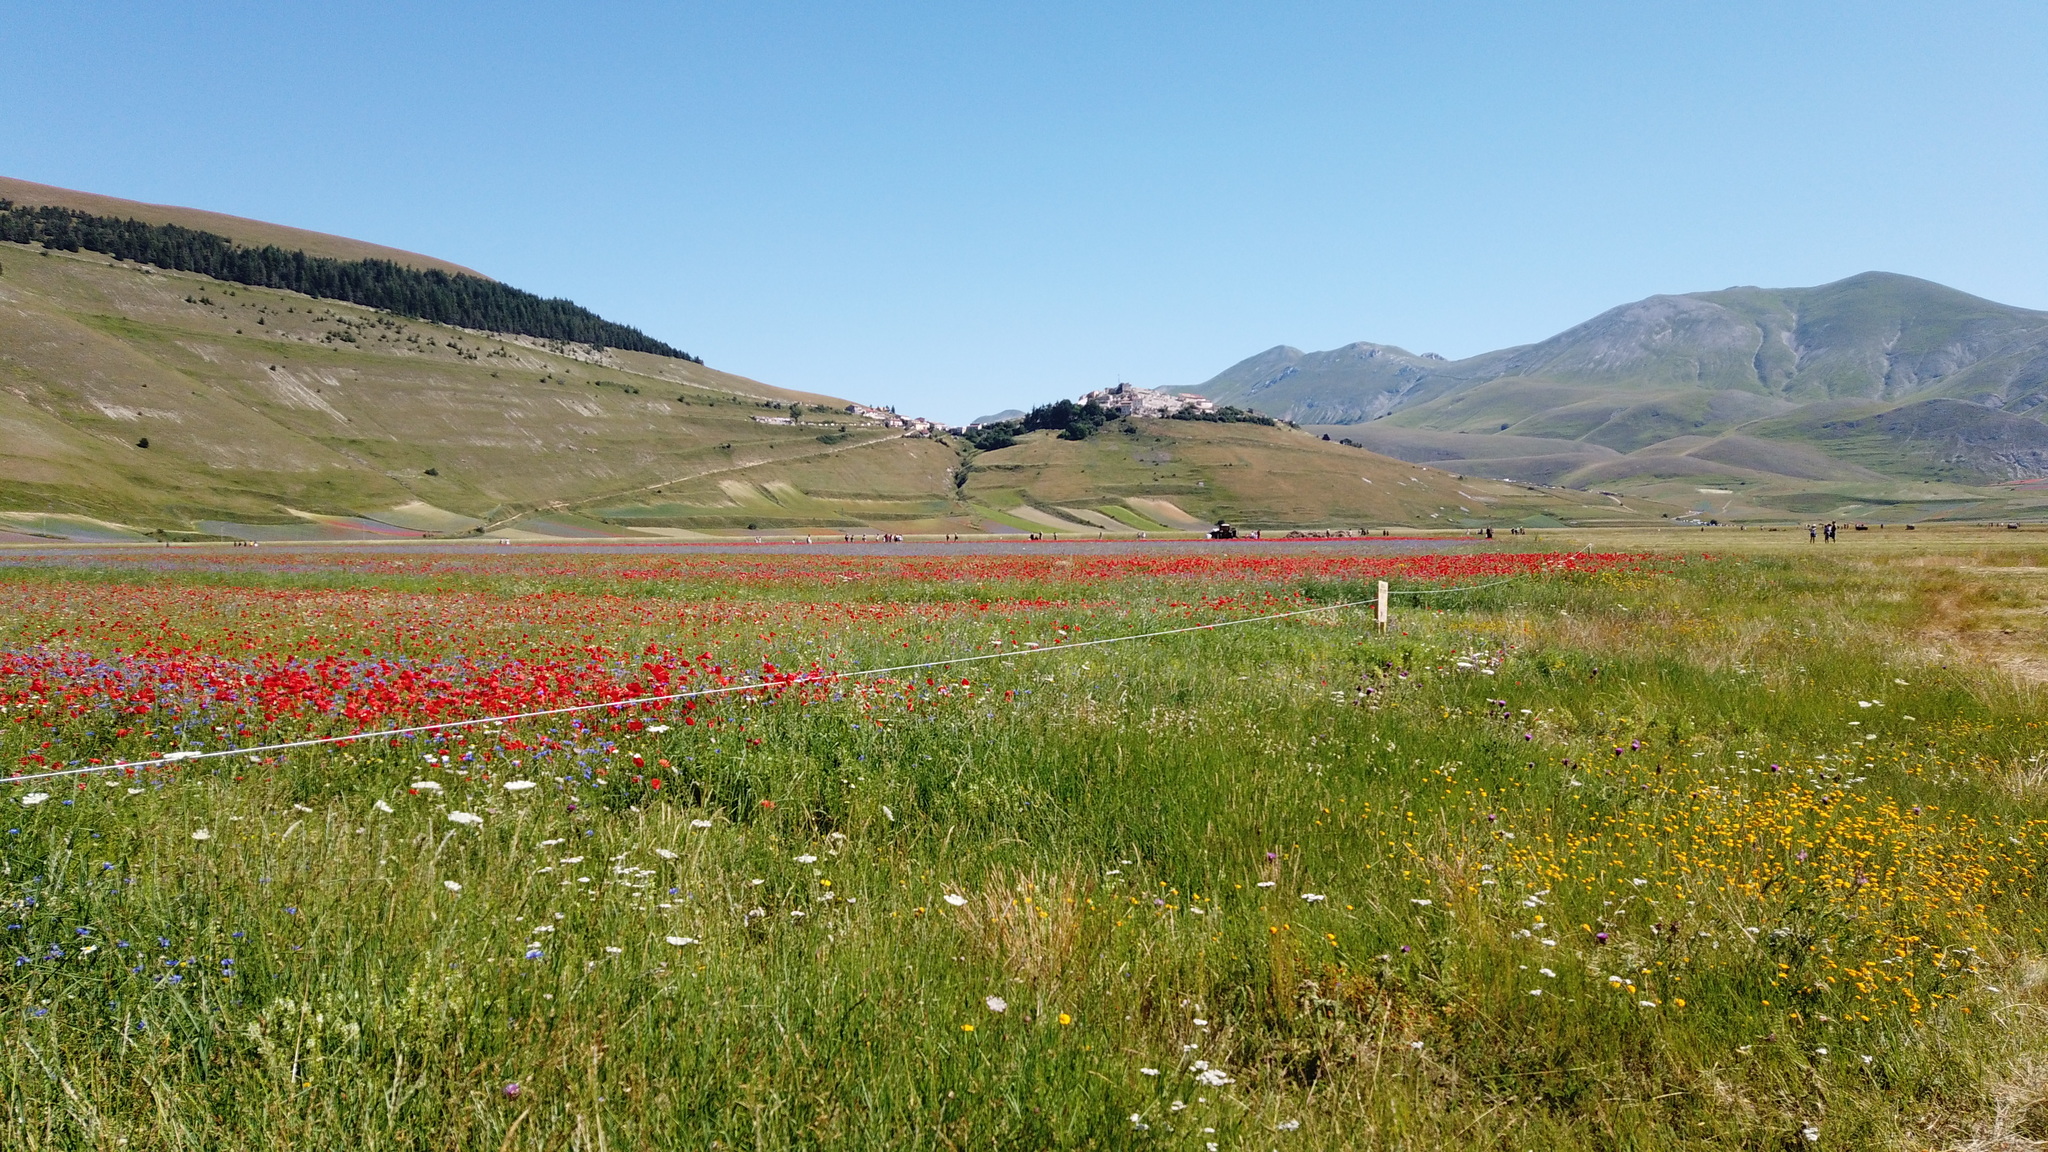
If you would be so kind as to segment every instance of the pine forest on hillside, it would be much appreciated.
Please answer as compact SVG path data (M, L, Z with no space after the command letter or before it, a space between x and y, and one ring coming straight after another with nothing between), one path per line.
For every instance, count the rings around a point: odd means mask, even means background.
M457 326L636 351L697 362L701 360L632 328L606 320L566 299L541 297L488 279L413 269L385 260L338 260L272 246L256 248L239 245L220 235L169 224L160 225L96 215L61 207L24 207L0 199L0 241L40 244L53 251L87 250L171 270L196 272L234 283L293 291L318 298L346 301L417 319Z

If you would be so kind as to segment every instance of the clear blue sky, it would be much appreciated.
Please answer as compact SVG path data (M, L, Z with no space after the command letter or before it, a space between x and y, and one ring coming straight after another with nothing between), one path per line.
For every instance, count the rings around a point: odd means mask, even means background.
M47 4L0 0L0 172L27 179L274 220L435 253L544 294L562 294L757 379L957 420L1114 383L1191 384L1278 342L1321 349L1364 338L1455 356L1540 338L1612 305L1659 291L1817 284L1871 268L1919 275L2009 303L2048 309L2048 5L2015 3L1211 4Z

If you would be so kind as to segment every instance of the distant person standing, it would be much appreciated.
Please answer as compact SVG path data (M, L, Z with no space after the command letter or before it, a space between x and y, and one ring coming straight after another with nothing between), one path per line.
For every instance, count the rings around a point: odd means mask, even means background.
M1817 540L1818 532L1817 525L1809 524L1809 539L1811 543Z

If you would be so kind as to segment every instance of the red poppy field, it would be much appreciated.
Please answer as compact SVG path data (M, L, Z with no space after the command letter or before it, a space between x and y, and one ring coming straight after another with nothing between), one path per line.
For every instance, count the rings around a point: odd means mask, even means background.
M280 562L246 553L178 553L146 557L162 570L257 575L332 572L375 579L401 576L444 583L434 590L141 583L0 585L0 617L16 622L9 649L0 653L0 701L24 731L86 725L15 754L25 771L99 762L493 716L756 683L770 696L864 669L853 653L902 665L898 644L920 661L986 654L1004 646L1106 638L1122 624L1174 627L1316 606L1304 589L1349 582L1352 592L1369 595L1365 582L1388 577L1430 587L1543 573L1590 573L1640 567L1644 558L1613 555L1480 554L1377 558L1330 555L885 558L525 555L511 570L491 554L356 560L336 553L289 554ZM470 590L463 583L478 578L559 582L571 590L524 593ZM1115 593L1143 586L1150 603L1130 604ZM705 599L675 597L678 588L712 593ZM673 705L692 724L695 701ZM667 712L670 702L637 707L638 712ZM893 682L867 680L856 692Z
M0 1003L10 1147L435 1146L1757 1147L1952 1142L2000 1122L1998 1109L2043 950L2035 883L2047 815L2014 774L2036 740L2030 694L1912 640L1899 613L1930 587L1912 567L1631 552L1486 551L1397 545L1036 551L632 548L88 549L0 557L0 753L11 773L0 837ZM1371 626L1376 581L1393 586L1393 628Z

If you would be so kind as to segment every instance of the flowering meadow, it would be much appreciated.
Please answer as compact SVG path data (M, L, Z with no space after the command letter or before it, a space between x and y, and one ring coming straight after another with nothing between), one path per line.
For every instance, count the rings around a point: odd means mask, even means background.
M909 550L487 547L57 550L0 556L0 872L0 1146L20 1149L890 1147L1428 1148L1935 1147L2048 1132L2048 1067L2036 1066L2048 993L2039 691L1915 626L1929 603L1968 600L1969 567L1789 554L1557 550L1528 537L1489 552L1465 544ZM1382 578L1395 587L1393 628L1375 631L1368 601Z

